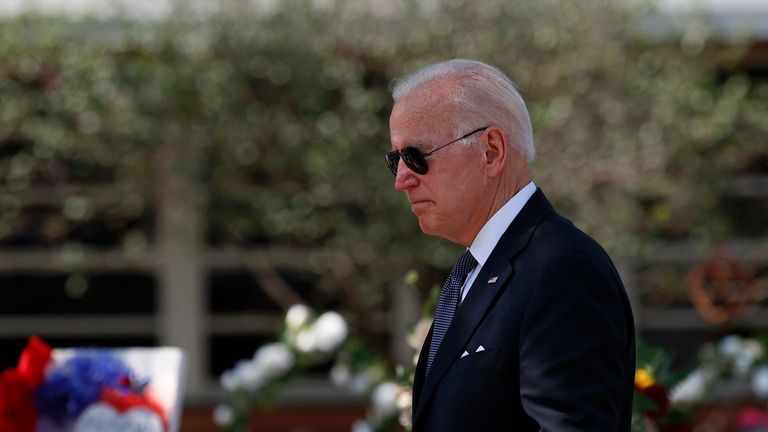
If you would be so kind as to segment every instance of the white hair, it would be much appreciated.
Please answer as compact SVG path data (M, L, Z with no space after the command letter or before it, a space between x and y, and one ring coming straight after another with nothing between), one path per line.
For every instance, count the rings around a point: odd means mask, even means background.
M524 101L513 82L499 68L474 60L454 59L423 67L399 81L395 82L392 88L392 96L395 102L417 89L429 83L443 79L449 79L454 86L453 102L467 115L461 120L460 128L465 131L456 131L456 133L465 133L470 129L493 124L502 127L512 138L513 143L529 162L535 160L535 149L531 121Z

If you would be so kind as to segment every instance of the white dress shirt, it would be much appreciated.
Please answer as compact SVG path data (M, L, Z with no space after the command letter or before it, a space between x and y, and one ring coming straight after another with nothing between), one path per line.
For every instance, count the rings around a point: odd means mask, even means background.
M531 181L519 191L508 201L489 219L478 233L473 242L469 247L469 251L479 264L468 275L461 289L461 301L463 301L480 271L492 252L501 237L529 199L535 192L537 188L533 181Z

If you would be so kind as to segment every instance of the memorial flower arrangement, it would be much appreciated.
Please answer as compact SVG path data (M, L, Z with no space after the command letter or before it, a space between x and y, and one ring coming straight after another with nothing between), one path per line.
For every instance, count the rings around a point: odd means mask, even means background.
M226 392L226 400L215 408L213 414L214 422L225 431L235 432L249 430L250 418L255 410L266 408L272 403L279 390L292 378L313 365L329 360L347 339L348 327L343 317L336 312L330 311L318 315L305 305L298 304L289 308L285 317L283 330L280 334L277 341L264 345L257 349L252 358L239 361L233 368L226 371L220 376L220 384Z
M385 432L397 430L399 426L406 430L412 430L412 391L416 364L432 323L432 319L440 287L434 286L422 312L422 318L411 327L406 337L406 343L414 353L409 365L397 364L393 375L387 363L383 359L372 354L360 343L349 344L337 357L336 363L331 372L331 380L337 385L345 387L355 393L367 395L369 403L365 418L357 420L352 426L352 432ZM410 271L405 275L404 282L408 285L414 286L418 280L418 272Z
M764 401L768 398L768 338L751 338L734 335L728 335L717 341L703 345L700 351L697 365L685 375L675 376L669 373L668 360L662 350L639 346L635 384L634 415L634 431L665 432L692 431L692 418L701 404L719 400L741 400ZM752 424L759 420L761 428L768 426L768 411L745 407L739 415L739 423Z
M352 432L386 432L396 430L398 425L407 430L411 430L412 391L415 362L418 358L418 352L414 357L413 367L396 366L394 376L387 363L380 357L374 355L360 343L353 341L340 352L330 374L330 379L335 385L343 387L356 394L366 395L368 402L368 407L365 418L358 419L352 426ZM416 341L418 329L424 327L428 330L432 320L425 320L416 325L407 340ZM414 350L420 350L423 339L416 346L410 345Z
M71 356L56 359L50 346L37 337L32 337L20 357L17 367L8 369L0 375L0 430L27 432L37 431L52 432L60 431L87 432L103 430L129 430L147 432L161 432L168 429L167 417L163 409L153 398L148 380L141 379L122 361L106 350L92 349L75 350Z
M633 420L632 431L637 432L693 432L692 423L692 415L695 407L691 404L682 404L673 403L672 395L670 389L675 388L679 379L670 372L668 358L662 349L649 347L639 344L637 348L637 367L635 375L633 402Z
M765 403L768 397L768 337L745 337L737 335L728 335L718 341L706 344L700 349L699 362L692 372L673 389L671 396L672 404L689 405L704 402L716 402L739 401L741 405L730 420L738 430L760 431L768 429L768 410Z
M764 400L768 399L768 351L766 347L768 343L768 338L764 337L753 338L736 335L729 335L713 343L705 344L701 349L699 355L699 364L689 376L676 390L675 399L682 402L693 402L703 400L713 387L730 387L732 392L746 393L749 398Z

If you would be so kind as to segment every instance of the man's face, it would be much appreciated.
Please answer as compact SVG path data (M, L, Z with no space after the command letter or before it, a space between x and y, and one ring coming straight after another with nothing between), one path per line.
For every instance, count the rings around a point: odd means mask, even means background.
M426 174L420 175L413 172L400 159L394 188L406 194L423 232L443 237L454 242L469 246L477 233L489 216L483 204L485 200L484 194L488 186L484 171L484 154L481 144L474 142L468 145L457 143L449 145L426 158L429 168ZM455 128L462 114L451 104L445 91L436 84L430 84L403 97L394 105L390 119L390 129L392 149L400 149L411 146L419 148L422 153L426 153L474 129L485 125L471 125L469 130L458 133ZM481 131L469 138L476 141L484 139Z

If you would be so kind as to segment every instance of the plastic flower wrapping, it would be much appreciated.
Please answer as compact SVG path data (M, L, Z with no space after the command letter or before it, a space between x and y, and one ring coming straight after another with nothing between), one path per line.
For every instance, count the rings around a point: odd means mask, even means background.
M76 350L74 355L61 361L55 360L51 347L37 337L32 337L20 357L17 367L6 370L0 376L0 430L24 432L87 432L104 431L163 432L168 430L167 416L162 408L154 399L151 393L148 380L139 377L121 360L105 350L91 349Z
M285 316L284 327L277 341L263 345L257 349L252 358L240 360L230 369L224 372L220 378L220 384L226 393L226 400L213 410L213 420L221 428L228 431L249 431L250 417L254 411L268 407L273 401L280 389L300 372L316 364L329 360L347 339L348 327L343 317L336 312L330 311L317 315L308 307L302 304L296 304L289 308Z

